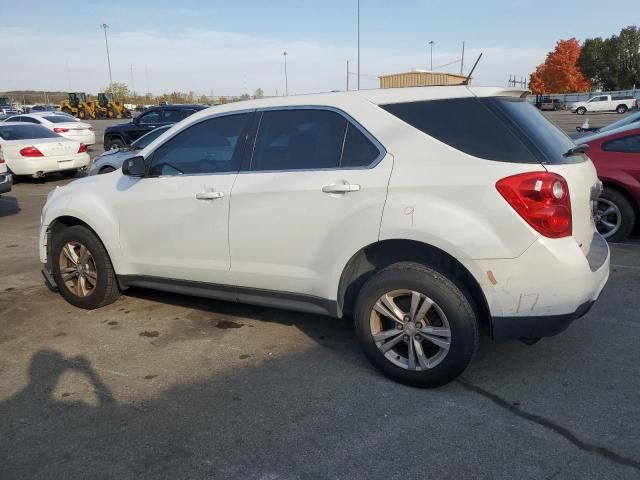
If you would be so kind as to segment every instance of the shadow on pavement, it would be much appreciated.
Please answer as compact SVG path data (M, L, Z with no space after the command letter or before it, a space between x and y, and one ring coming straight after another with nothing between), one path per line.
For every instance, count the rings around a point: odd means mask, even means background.
M5 194L0 197L0 218L3 217L14 215L20 212L19 204L17 198Z

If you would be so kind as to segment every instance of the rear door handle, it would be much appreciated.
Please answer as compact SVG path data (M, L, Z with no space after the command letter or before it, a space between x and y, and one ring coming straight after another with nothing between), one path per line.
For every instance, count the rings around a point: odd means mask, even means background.
M212 200L216 199L221 198L224 196L224 192L216 191L208 191L206 192L201 192L196 194L196 199L203 200Z
M343 193L356 192L360 190L360 185L356 184L350 184L346 182L334 183L336 184L324 185L322 188L322 192L327 193L339 193L337 194Z

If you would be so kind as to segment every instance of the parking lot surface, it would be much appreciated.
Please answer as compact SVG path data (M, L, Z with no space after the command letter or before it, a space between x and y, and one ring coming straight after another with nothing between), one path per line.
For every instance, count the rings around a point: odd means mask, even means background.
M494 343L485 338L474 361L461 380L436 390L422 390L395 384L374 371L359 350L349 321L142 290L130 290L114 304L96 311L77 310L43 286L36 248L40 212L49 189L67 182L55 177L16 184L12 192L0 199L0 479L71 478L232 478L255 479L417 478L620 479L640 478L640 307L640 241L612 245L612 278L592 311L560 335L528 347L517 341Z

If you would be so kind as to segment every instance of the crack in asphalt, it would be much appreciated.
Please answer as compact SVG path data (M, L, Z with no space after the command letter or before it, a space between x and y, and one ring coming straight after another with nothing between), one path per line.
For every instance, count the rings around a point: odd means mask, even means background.
M587 452L595 454L603 458L623 466L628 466L640 470L640 461L626 457L604 447L590 444L580 439L568 429L557 424L541 416L523 411L519 408L496 394L471 383L464 379L460 378L456 381L463 387L490 400L494 403L521 418L527 420L552 431L561 436L581 450Z

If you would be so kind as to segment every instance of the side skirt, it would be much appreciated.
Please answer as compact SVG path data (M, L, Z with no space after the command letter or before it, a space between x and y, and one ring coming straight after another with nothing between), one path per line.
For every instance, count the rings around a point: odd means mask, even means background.
M154 277L130 275L119 275L118 280L121 287L137 287L219 300L257 305L316 314L339 317L337 301L322 298L309 295L233 286Z

